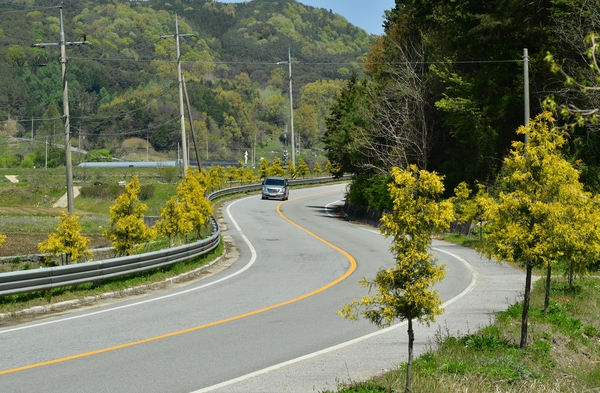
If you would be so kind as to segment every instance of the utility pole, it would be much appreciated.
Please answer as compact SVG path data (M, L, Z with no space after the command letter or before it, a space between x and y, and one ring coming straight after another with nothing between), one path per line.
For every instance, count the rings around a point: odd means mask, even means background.
M530 118L530 109L529 86L529 62L528 49L524 47L523 52L524 74L524 124L527 128ZM527 145L529 140L529 136L527 132L525 135L525 144Z
M184 76L182 75L183 88L185 95L186 102L188 114L188 117L190 124L192 140L194 144L195 152L197 163L197 167L200 172L202 167L199 154L198 145L195 136L195 131L191 111L191 107L189 99L186 85Z
M180 124L181 128L182 140L181 144L184 175L188 167L188 162L187 141L185 133L184 106L183 108L183 85L181 68L180 37L187 37L194 36L191 34L179 34L178 21L177 14L175 14L175 35L169 35L161 36L162 39L166 38L175 37L176 39L177 74L178 80L179 106Z
M288 62L281 61L283 62L277 62L277 64L288 64L289 68L289 88L290 110L290 124L291 136L292 158L292 163L295 168L295 160L296 156L295 151L295 142L293 118L293 103L292 80L292 67L291 54L291 50L288 46Z
M65 39L63 21L62 5L59 6L60 22L60 42L56 43L49 43L33 44L32 47L61 46L61 55L60 60L62 72L63 106L63 113L65 133L65 150L66 166L67 188L67 199L68 213L73 216L74 212L74 195L73 188L72 165L70 139L70 121L69 114L68 91L68 86L66 78L66 64L67 60L66 53L66 46L81 45L92 45L88 40L87 42L85 35L83 37L84 41L66 42Z
M78 137L78 162L81 163L81 154L82 156L81 149L82 136L81 133L81 127L79 128Z

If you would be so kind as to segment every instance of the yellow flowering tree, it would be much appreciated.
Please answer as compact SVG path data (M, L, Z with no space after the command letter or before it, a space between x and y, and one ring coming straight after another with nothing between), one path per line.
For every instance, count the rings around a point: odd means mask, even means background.
M455 197L451 198L455 204L455 208L457 220L461 223L476 222L479 229L479 239L481 243L483 240L483 229L486 219L486 213L490 211L491 207L495 204L493 197L488 194L484 185L480 183L476 184L477 190L476 194L471 197L472 189L471 191L465 182L461 182L455 189Z
M224 167L220 166L212 166L206 175L198 179L206 185L207 189L210 187L212 190L220 188L226 181L227 176L226 175L226 171Z
M201 239L201 230L207 223L212 214L212 207L209 200L205 196L207 189L206 185L208 181L206 174L195 169L188 169L186 176L177 188L178 197L183 206L184 217L191 225L193 230L196 230L198 239Z
M271 165L267 170L267 175L270 176L278 176L282 177L285 176L285 171L281 165L281 161L279 157L276 157L273 161Z
M191 221L187 220L186 211L186 206L182 202L177 195L174 195L166 202L165 207L161 208L160 219L155 223L155 228L158 234L168 237L168 241L169 247L172 247L172 238L179 234L186 235L193 230L193 225Z
M331 161L327 161L325 169L325 171L335 178L339 178L339 177L343 176L342 166L338 164L336 165L332 164Z
M523 264L526 269L526 275L521 326L520 348L526 347L532 273L534 266L546 267L546 311L548 306L552 265L564 257L586 259L599 253L598 230L600 226L596 207L592 206L590 196L583 191L583 187L579 180L579 172L562 156L560 149L566 141L563 132L553 127L554 120L549 112L544 112L531 121L527 127L520 127L517 133L529 135L528 142L513 142L513 150L504 161L503 175L500 180L497 202L486 213L489 231L480 250L485 255L491 258ZM581 215L584 211L592 212L592 215Z
M147 209L147 205L139 201L138 197L141 189L137 174L132 179L125 187L125 192L116 198L115 202L110 208L109 214L110 220L110 227L102 234L111 241L117 255L132 255L144 248L144 243L154 240L155 235L154 229L147 227L144 222L144 213Z
M38 244L38 248L41 253L49 253L55 256L61 256L61 265L63 261L68 264L72 261L76 261L82 258L93 256L88 248L90 240L89 238L81 234L81 226L76 215L71 215L66 212L62 212L59 222L55 232L50 234L47 239Z
M310 172L309 168L306 163L303 159L299 159L299 162L296 173L297 175L303 178Z
M256 179L255 178L252 168L241 168L241 180L243 183L250 184L254 183Z
M363 277L358 283L377 293L345 305L338 313L345 318L356 321L360 314L379 327L388 326L394 322L406 320L408 324L408 354L406 392L410 392L414 341L413 318L427 325L443 312L441 299L433 287L435 283L441 281L445 275L445 266L437 264L435 256L428 251L434 232L447 230L454 217L454 210L451 201L438 201L444 190L442 179L439 175L422 170L413 165L406 170L393 166L391 173L393 181L389 185L390 195L393 201L393 212L383 214L380 230L383 235L393 239L390 249L395 258L395 266L378 271L374 280L368 280Z
M227 180L229 183L233 183L237 181L241 181L241 166L238 170L238 168L234 166L231 166L227 168L226 174Z
M297 169L294 163L290 162L287 167L287 171L291 179L296 179L297 173Z
M269 163L267 159L263 158L260 160L260 164L258 172L258 177L261 179L265 179L263 178L267 177L267 172L269 167Z
M315 162L313 169L313 171L312 171L315 176L319 176L323 171L319 162Z

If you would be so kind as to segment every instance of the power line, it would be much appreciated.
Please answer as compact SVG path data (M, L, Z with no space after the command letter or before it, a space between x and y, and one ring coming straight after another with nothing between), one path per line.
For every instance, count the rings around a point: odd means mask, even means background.
M28 13L32 11L38 10L55 9L59 7L60 6L48 6L44 7L40 6L34 7L36 6L31 6L16 4L15 3L11 1L12 2L0 2L0 6L9 5L7 6L16 7L28 7L25 9L19 10L15 10L7 11L3 9L2 13L3 15L17 13Z
M455 61L428 61L406 62L365 62L361 61L351 62L319 62L303 61L297 63L311 66L334 65L416 65L455 64L482 64L505 63L522 63L524 59L506 59L502 60L477 60ZM264 65L277 66L279 62L253 61L216 61L200 59L196 60L182 60L181 64L210 63L220 65ZM69 59L107 61L142 61L137 60L132 57L110 58L102 57L69 57ZM177 60L169 60L157 58L153 58L148 61L162 61L168 63L177 63Z
M162 98L167 95L169 95L171 90L178 84L174 83L166 89L165 89L163 94L144 105L140 107L126 112L122 112L115 115L105 116L99 116L95 115L89 116L70 116L71 119L86 120L102 120L118 118L124 116L135 113L146 108L155 104ZM32 120L37 121L49 121L62 120L63 117L24 117L12 116L9 114L4 114L0 117L7 117L7 122L8 120L19 121L28 121Z
M130 135L143 134L148 132L162 127L166 125L170 124L179 120L179 118L175 117L164 122L160 124L145 128L131 131L115 133L107 133L103 132L99 134L82 132L77 133L77 135L93 137L98 137L98 136L102 137L109 136L126 136ZM44 140L47 136L36 136L38 137L24 139L24 141L39 141Z
M160 124L149 127L142 129L131 131L116 133L105 133L103 132L100 134L89 133L81 132L80 135L85 136L120 136L140 134L146 133L146 132L160 128L166 125L170 124L179 120L180 118L176 117Z
M183 158L183 171L186 172L188 167L187 146L187 141L185 129L184 111L183 104L183 78L181 66L180 37L190 37L194 35L190 34L183 34L179 33L179 28L177 14L175 14L175 31L173 35L167 35L161 36L162 39L172 37L174 37L176 41L177 74L178 84L179 111L181 134L181 143Z

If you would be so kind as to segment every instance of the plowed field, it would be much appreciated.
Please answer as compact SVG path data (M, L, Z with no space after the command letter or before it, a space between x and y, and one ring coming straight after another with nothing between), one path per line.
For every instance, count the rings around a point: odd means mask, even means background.
M7 238L5 243L0 248L0 257L13 256L22 256L26 255L39 254L38 245L41 242L47 239L48 235L46 234L39 234L31 233L33 234L15 233L6 233ZM107 239L102 236L90 236L90 248L96 248L109 246Z

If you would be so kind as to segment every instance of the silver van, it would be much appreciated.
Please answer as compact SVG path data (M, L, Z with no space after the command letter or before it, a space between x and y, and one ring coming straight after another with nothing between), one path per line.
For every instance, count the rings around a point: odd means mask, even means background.
M287 179L282 177L274 177L270 176L265 179L262 184L262 199L274 199L287 200L289 197L289 188Z

